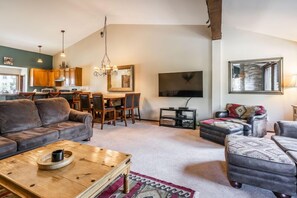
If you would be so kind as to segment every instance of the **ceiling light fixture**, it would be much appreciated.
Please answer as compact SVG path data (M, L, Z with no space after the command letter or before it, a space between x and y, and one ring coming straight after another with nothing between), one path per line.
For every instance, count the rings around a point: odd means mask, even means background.
M37 63L43 63L43 61L40 57L41 51L41 47L43 46L39 45L38 44L39 52L39 56L37 60Z
M111 62L108 56L107 51L107 30L106 25L107 21L107 17L105 15L105 19L103 31L100 34L103 39L104 36L105 42L105 52L103 58L101 62L101 67L97 66L94 67L94 76L106 76L108 74L117 74L118 69L116 65L111 66Z
M61 30L62 34L62 51L60 56L62 57L66 57L65 53L64 52L64 36L65 30Z

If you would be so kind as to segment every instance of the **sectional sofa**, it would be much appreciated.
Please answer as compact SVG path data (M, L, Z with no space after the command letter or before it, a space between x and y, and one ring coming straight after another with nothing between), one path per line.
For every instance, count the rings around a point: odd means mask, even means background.
M278 121L275 125L275 131L276 135L272 136L271 140L267 138L261 138L232 135L227 136L225 143L225 153L227 165L227 175L231 185L236 188L240 188L242 184L247 184L267 189L273 191L277 197L290 197L296 195L297 187L297 139L297 121Z
M90 140L93 134L92 123L92 115L88 113L78 111L71 109L66 99L62 98L52 98L48 99L40 99L35 101L24 99L5 101L0 101L0 159L13 155L64 139L76 141L85 140Z

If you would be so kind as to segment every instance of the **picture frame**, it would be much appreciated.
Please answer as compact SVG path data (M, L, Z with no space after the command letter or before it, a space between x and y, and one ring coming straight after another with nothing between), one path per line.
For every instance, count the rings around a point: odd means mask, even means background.
M13 58L11 57L3 57L3 64L6 65L13 65Z
M229 94L269 94L282 95L284 94L283 69L283 57L277 57L275 58L270 58L247 60L229 61Z

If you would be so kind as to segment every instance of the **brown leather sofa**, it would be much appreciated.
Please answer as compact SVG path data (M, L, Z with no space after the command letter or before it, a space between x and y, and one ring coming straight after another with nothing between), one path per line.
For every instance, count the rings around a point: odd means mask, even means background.
M49 99L41 99L34 101L25 99L6 101L0 101L0 159L29 150L60 140L64 139L76 141L85 140L90 140L93 134L92 123L92 116L91 114L78 111L71 109L66 99L62 98L51 98Z

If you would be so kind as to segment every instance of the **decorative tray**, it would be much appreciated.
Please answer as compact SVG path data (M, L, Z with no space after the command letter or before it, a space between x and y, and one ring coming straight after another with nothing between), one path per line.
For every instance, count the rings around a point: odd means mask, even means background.
M51 161L52 155L52 153L49 153L40 157L37 161L37 162L39 169L44 170L51 170L58 169L64 167L68 165L73 161L74 157L73 153L70 151L65 150L64 153L64 159L58 162L53 162Z

